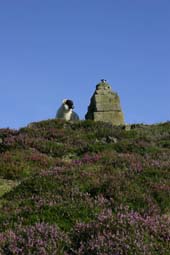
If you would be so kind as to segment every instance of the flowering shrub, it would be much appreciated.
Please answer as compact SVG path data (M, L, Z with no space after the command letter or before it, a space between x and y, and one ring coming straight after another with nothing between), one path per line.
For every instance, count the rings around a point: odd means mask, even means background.
M145 125L133 125L131 130L127 131L122 127L114 127L110 124L90 121L67 122L58 120L50 120L32 124L17 131L6 129L0 129L0 178L17 179L17 187L11 185L11 192L2 193L0 208L0 254L4 255L21 254L33 254L106 255L169 255L169 249L170 237L169 233L170 225L170 174L169 170L170 162L170 149L168 140L170 136L170 123L149 126ZM70 236L71 242L66 236ZM65 231L66 235L61 231Z
M9 150L4 152L0 154L0 173L4 178L11 179L21 178L30 175L30 173L34 173L43 168L43 169L47 168L51 165L55 165L56 160L48 157L47 155L41 153L34 149L35 150L22 150L16 149L14 150Z
M101 157L99 154L94 155L90 155L86 153L87 154L84 154L82 158L77 160L75 160L74 159L73 164L78 165L88 164L92 164L98 161Z
M109 255L118 254L118 255L135 254L141 255L145 254L150 255L157 254L168 254L170 237L170 232L166 223L161 223L160 219L148 217L144 219L140 214L133 212L129 212L126 208L125 211L118 211L116 215L113 215L111 210L106 210L101 213L96 220L86 224L84 223L78 223L75 227L72 233L72 248L70 252L72 254L83 255L87 254L92 255L101 255L105 254Z
M64 253L63 248L65 244L65 246L69 244L69 240L66 234L63 233L57 226L44 223L38 223L32 226L22 227L18 226L16 230L9 230L4 233L0 233L0 251L2 255L9 255L7 254L16 255L43 255L62 254Z
M100 157L103 164L104 165L111 165L113 168L120 169L124 170L128 172L128 174L138 174L142 172L144 168L144 158L140 155L136 153L117 153L114 151L109 152L105 151L107 152L102 153L101 157Z

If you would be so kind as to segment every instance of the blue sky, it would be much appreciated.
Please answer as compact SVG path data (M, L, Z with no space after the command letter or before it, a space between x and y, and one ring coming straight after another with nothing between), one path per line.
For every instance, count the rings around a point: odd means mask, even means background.
M75 110L83 120L96 85L102 78L107 79L113 90L119 93L126 123L156 123L170 120L170 0L164 0L4 0L0 0L0 128L4 127L17 128L22 127L31 122L54 118L57 109L65 97L73 100L75 104Z

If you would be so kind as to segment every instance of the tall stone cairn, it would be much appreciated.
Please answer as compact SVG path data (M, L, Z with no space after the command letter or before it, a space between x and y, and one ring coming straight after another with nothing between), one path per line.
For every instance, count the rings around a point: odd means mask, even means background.
M100 121L112 123L114 125L124 125L124 118L122 110L121 111L120 100L118 94L112 91L111 87L107 82L107 81L102 79L100 83L96 85L96 89L92 97L91 98L90 104L88 107L88 111L85 116L85 119L90 119L96 121Z

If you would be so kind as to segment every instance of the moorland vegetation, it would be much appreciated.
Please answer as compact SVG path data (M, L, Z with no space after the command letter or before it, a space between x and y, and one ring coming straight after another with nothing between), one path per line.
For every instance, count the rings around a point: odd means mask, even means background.
M141 124L131 125L131 129L127 131L124 126L113 126L107 123L87 121L68 122L56 119L33 123L27 127L18 130L0 129L0 254L5 255L34 255L108 255L170 255L170 122L152 125L145 125Z

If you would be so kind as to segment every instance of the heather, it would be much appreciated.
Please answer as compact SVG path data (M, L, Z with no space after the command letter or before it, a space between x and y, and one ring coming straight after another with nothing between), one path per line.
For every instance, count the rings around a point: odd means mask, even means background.
M170 142L170 122L152 125L134 124L129 131L123 126L116 127L106 123L89 121L66 122L61 120L49 120L32 124L19 130L0 129L0 245L1 254L78 254L101 255L108 254L112 255L141 254L169 255L170 247Z
M69 244L69 240L66 235L59 230L55 225L50 226L49 224L42 223L38 223L32 226L24 227L19 226L15 232L9 229L6 233L0 234L0 243L1 249L0 247L1 254L31 254L29 255L37 254L41 255L50 254L63 254L63 244L65 243Z

